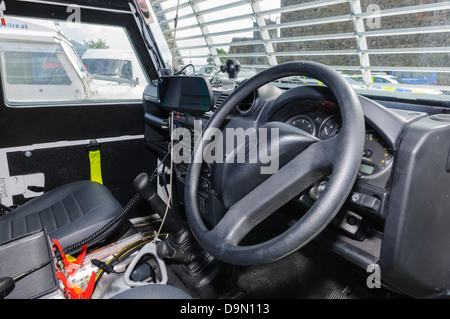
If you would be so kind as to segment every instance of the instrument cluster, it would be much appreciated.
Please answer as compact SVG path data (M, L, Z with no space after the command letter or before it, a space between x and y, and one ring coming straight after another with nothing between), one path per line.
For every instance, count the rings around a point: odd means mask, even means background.
M310 99L306 100L294 101L288 103L284 108L292 110L302 110L302 113L292 114L292 111L290 111L288 117L285 122L314 136L322 140L326 140L335 136L341 131L342 125L342 120L339 111L339 107L336 103L326 100L315 100ZM393 161L393 155L386 143L379 133L367 125L365 146L360 171L360 175L374 175L383 171L390 167Z

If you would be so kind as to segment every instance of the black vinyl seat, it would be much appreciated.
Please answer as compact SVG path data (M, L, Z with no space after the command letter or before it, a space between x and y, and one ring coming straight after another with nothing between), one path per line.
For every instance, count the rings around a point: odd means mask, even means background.
M26 203L0 218L0 242L4 242L28 233L45 228L50 239L57 239L63 248L76 243L84 239L99 229L122 210L121 206L106 187L98 183L89 181L77 181L56 188ZM112 234L121 223L118 223L97 240L97 242Z

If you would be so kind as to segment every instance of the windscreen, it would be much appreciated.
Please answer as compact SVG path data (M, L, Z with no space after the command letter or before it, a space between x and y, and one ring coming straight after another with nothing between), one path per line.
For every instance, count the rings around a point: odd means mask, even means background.
M437 0L378 1L360 0L301 1L297 0L263 0L257 1L231 0L215 1L161 0L147 2L152 9L172 54L171 62L166 58L167 66L176 72L191 64L195 67L187 69L209 79L218 85L227 75L219 71L220 67L229 58L236 58L241 64L241 79L245 79L269 67L291 61L313 61L325 64L340 72L358 92L402 98L446 101L450 100L450 49L448 42L450 27L448 16L450 2ZM281 86L324 85L320 81L300 76L278 81Z

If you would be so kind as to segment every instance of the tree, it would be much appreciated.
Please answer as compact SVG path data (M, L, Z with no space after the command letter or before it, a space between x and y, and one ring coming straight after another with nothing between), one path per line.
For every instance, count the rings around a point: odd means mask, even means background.
M100 37L97 41L93 40L88 40L90 41L83 40L85 46L90 47L88 48L101 49L109 49L109 45L106 44L106 40L104 39L100 39Z
M216 50L217 54L222 55L227 55L228 53L225 49L221 48L216 48ZM214 65L214 59L212 57L208 57L207 60L208 65ZM220 57L220 60L222 64L226 64L225 63L227 59L228 58L223 57Z

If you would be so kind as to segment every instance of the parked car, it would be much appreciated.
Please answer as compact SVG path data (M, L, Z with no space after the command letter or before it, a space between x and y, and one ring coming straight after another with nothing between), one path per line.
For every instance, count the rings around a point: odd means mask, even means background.
M441 91L436 89L429 88L431 89L425 88L416 88L404 80L399 78L392 75L378 74L373 74L371 78L373 83L382 83L386 85L380 86L375 85L371 85L372 89L389 90L404 92L418 93L433 94L445 94ZM352 78L359 82L363 82L363 76L353 76ZM404 84L404 87L400 86L390 87L386 84L395 84L398 85Z
M420 84L437 85L437 73L435 72L418 72L396 71L392 71L391 74L396 77L401 79L407 83L412 84Z

